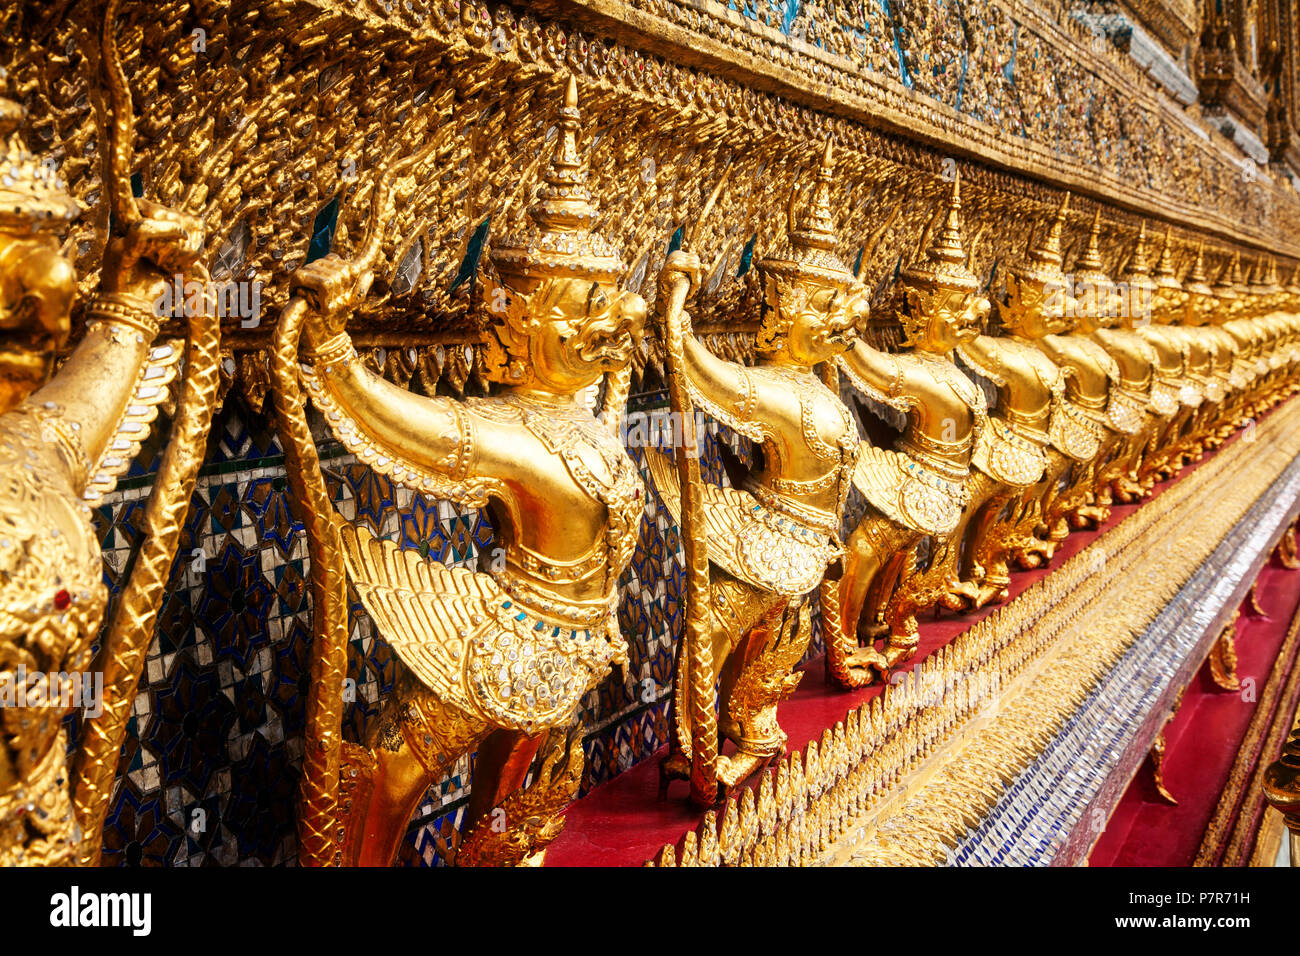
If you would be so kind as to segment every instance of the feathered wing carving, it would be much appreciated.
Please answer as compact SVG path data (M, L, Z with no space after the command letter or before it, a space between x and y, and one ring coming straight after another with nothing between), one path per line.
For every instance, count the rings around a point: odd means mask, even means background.
M128 471L132 462L151 433L161 405L168 400L183 352L180 340L162 343L152 348L146 362L140 370L134 391L117 424L112 438L99 458L91 467L83 497L88 503L96 503L115 488L117 480Z
M611 665L627 658L611 605L605 618L584 626L526 611L506 594L491 575L446 567L336 518L349 577L368 613L406 666L439 699L501 726L530 732L570 722L583 695L607 675Z
M458 705L471 709L462 689L461 673L468 635L484 622L484 607L489 601L503 602L500 590L489 576L462 569L447 568L390 542L374 538L369 532L337 519L349 578L362 602L386 640L423 684L441 695L449 695Z
M788 519L776 518L745 491L702 482L704 533L710 560L735 577L754 586L790 597L803 595L818 585L827 566L841 551L825 537L797 527ZM646 458L652 481L661 499L679 526L681 521L681 491L674 465L665 455L647 449Z
M955 529L967 497L965 486L957 482L943 482L941 487L935 478L928 479L916 473L914 464L905 455L864 443L860 445L852 478L853 484L869 501L891 521L925 535L944 535Z

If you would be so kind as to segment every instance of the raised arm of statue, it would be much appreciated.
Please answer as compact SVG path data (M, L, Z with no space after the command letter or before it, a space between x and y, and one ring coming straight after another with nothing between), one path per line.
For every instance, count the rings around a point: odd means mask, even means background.
M874 348L859 338L852 347L838 359L839 366L849 377L852 384L872 399L905 412L917 404L916 398L904 386L904 365L898 356Z
M669 291L679 275L686 275L692 284L687 294L688 301L698 284L701 267L699 257L693 252L678 250L670 254L660 275L657 305L661 321L677 322L678 339L682 342L681 366L692 402L740 434L757 441L764 441L769 436L763 425L763 416L756 414L758 403L757 389L750 371L744 366L719 358L699 341L693 333L689 313L681 309L667 315L663 306L670 298ZM675 340L665 333L665 341Z
M334 432L352 452L383 473L426 473L436 487L429 490L460 499L451 483L464 482L476 458L473 431L458 401L448 397L423 397L384 380L360 362L344 325L369 290L371 274L367 268L358 273L353 262L331 255L301 267L295 281L295 290L311 307L304 328L311 373L304 372L304 383ZM444 487L437 478L451 479Z

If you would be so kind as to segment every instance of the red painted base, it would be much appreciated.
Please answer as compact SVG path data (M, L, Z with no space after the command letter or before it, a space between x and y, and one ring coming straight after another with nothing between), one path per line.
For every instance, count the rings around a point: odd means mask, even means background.
M1300 573L1272 564L1261 570L1255 591L1266 618L1249 612L1249 599L1243 603L1237 627L1237 674L1243 686L1240 691L1224 691L1212 679L1207 661L1188 687L1179 710L1167 726L1163 778L1166 788L1179 804L1171 805L1156 792L1149 762L1140 769L1112 815L1089 860L1091 866L1191 866L1235 762L1294 614L1300 605Z

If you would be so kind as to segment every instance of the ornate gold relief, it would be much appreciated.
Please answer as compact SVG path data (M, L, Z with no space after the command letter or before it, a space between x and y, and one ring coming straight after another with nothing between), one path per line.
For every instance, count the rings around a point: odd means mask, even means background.
M31 120L16 102L0 100L4 179L0 194L0 271L5 289L0 303L3 459L0 463L0 683L22 695L0 707L0 865L96 864L99 857L102 826L135 693L203 453L215 398L220 329L206 308L176 310L186 323L186 342L156 339L172 313L158 305L177 277L207 277L198 261L203 233L194 218L131 195L129 179L134 116L116 53L117 0L104 11L102 41L104 177L113 226L102 249L98 288L85 306L85 335L55 375L49 376L51 355L67 338L78 278L57 240L81 210L52 166L28 151L21 127ZM186 367L170 440L145 511L144 542L103 636L99 632L108 597L90 510L126 471L166 402L182 355ZM82 703L87 708L78 749L70 760L61 718Z
M549 757L529 796L519 794L533 757L549 732L568 730L581 697L625 657L615 613L616 582L630 556L644 497L640 478L617 438L617 419L626 395L628 361L645 316L644 300L613 285L626 266L598 230L580 152L576 82L569 78L559 129L530 226L491 249L498 279L484 293L495 319L485 333L500 389L491 397L466 401L418 396L388 383L360 363L345 327L370 288L395 178L417 168L438 145L436 141L394 163L374 189L367 240L356 260L330 256L302 268L298 293L280 318L276 406L290 455L294 495L309 527L317 605L308 755L299 809L303 863L389 865L416 805L443 766L474 747L478 749L474 792L455 856L463 863L521 863L553 838L560 825L548 817L573 796L580 778L580 749L563 746L564 771ZM502 567L483 574L444 567L341 520L328 500L303 412L304 387L344 445L377 470L412 488L490 509L506 554ZM345 582L349 580L406 667L400 689L387 703L364 753L348 757L347 774L372 776L339 804L339 727L346 638ZM604 380L607 414L599 420L579 400L579 392ZM501 839L481 832L498 812L507 820ZM311 365L297 366L298 336L304 336Z

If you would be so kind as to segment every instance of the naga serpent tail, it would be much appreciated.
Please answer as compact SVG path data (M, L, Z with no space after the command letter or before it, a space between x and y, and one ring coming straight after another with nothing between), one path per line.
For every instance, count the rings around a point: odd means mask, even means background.
M321 472L317 451L308 426L298 373L298 347L308 305L297 297L286 306L277 325L272 366L274 404L278 431L284 446L291 502L295 513L306 529L313 600L313 638L305 746L299 794L298 830L300 863L309 866L339 865L342 857L338 804L343 692L347 662L347 618L345 565L337 524L330 517L335 513Z
M98 717L88 719L77 761L77 775L73 800L78 822L84 834L80 856L82 865L96 865L100 855L103 822L107 812L122 743L183 526L203 458L218 391L220 332L218 316L201 313L190 317L183 385L172 431L145 510L142 532L143 542L128 581L119 598L100 655L104 686L103 709Z
M718 746L712 650L708 623L711 615L707 545L704 540L703 503L693 405L685 383L682 362L684 344L680 318L690 286L688 276L677 276L665 312L666 361L672 407L682 422L681 441L673 452L682 494L682 534L686 573L686 608L683 641L679 656L674 707L675 733L683 752L689 756L691 797L696 803L710 807L716 802Z

